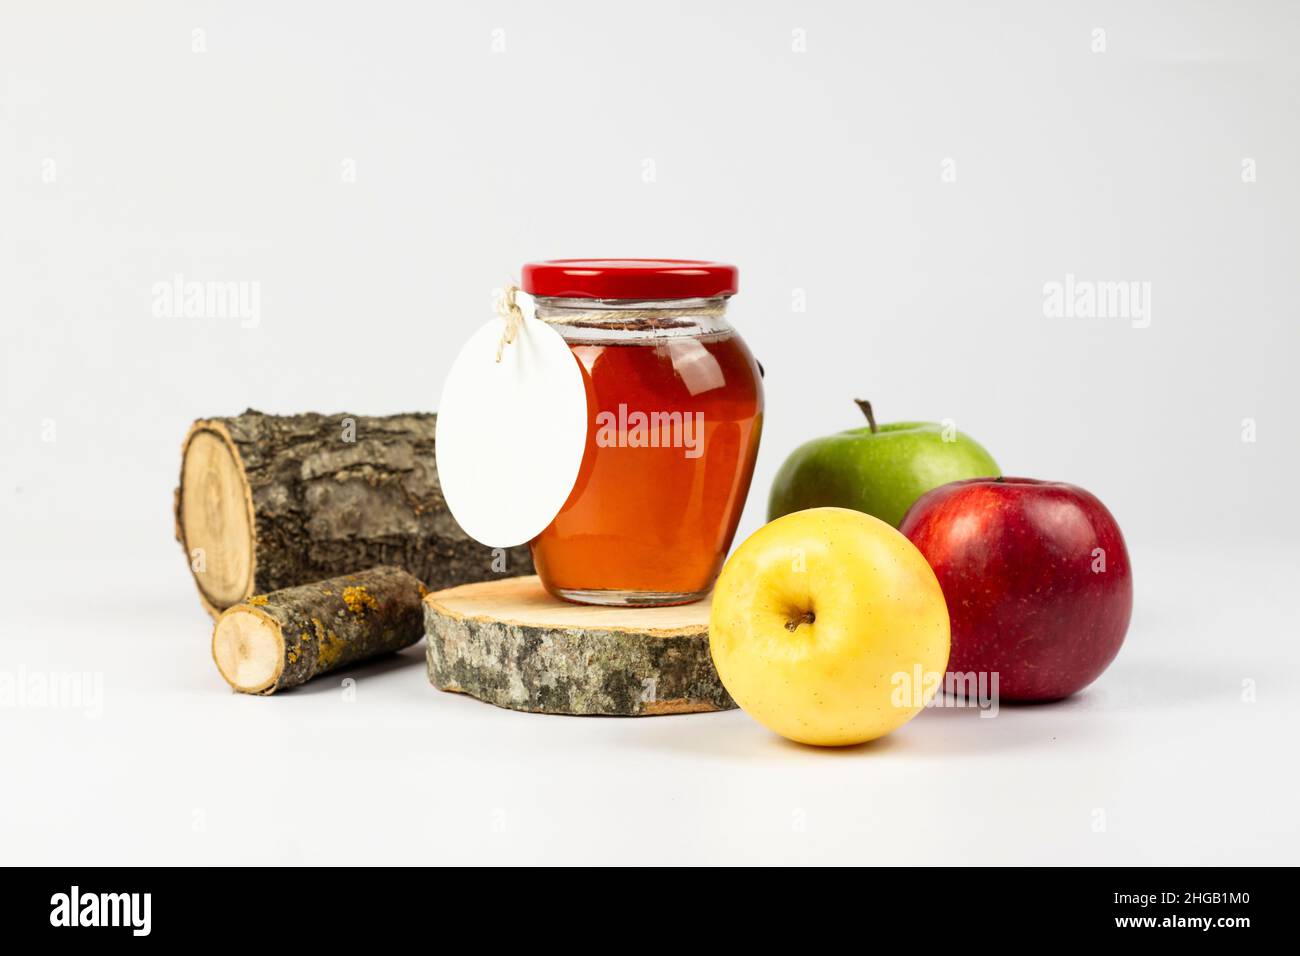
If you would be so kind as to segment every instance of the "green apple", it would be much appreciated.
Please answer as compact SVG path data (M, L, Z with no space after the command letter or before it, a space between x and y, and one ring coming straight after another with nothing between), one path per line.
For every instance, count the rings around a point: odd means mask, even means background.
M869 402L857 400L869 425L809 441L795 450L786 460L773 480L768 509L768 521L789 513L816 507L840 507L866 512L897 528L912 502L931 489L959 479L1000 476L999 466L980 444L949 426L919 421L876 425Z

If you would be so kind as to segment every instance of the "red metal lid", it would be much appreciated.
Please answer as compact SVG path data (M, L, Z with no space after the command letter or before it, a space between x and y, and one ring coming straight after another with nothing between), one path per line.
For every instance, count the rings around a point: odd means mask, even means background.
M521 288L532 295L552 297L637 300L697 298L736 294L738 288L738 270L734 265L698 260L645 259L561 259L526 263L522 269Z

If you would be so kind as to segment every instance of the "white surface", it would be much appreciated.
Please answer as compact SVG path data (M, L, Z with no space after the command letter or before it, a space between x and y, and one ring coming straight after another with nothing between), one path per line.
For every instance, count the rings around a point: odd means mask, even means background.
M560 332L531 316L531 308L522 320L513 341L498 352L504 323L499 319L482 327L465 343L450 371L438 405L436 459L443 495L454 517L470 536L487 546L505 548L527 543L544 531L565 504L577 479L587 441L589 414L583 372Z
M788 744L740 713L649 718L576 718L520 714L433 689L425 679L423 646L268 699L230 693L207 656L208 623L190 592L181 558L159 565L77 566L84 589L71 601L65 567L4 565L6 655L31 670L102 670L105 696L98 719L74 710L0 710L5 785L0 830L6 863L428 863L581 862L637 865L698 862L1009 863L1295 863L1300 850L1295 808L1298 614L1292 598L1299 569L1294 553L1241 556L1209 551L1134 554L1140 602L1128 643L1095 687L1065 704L1003 709L991 720L972 711L930 710L876 745L823 751ZM1245 680L1256 681L1256 703L1242 701ZM343 678L354 680L355 701L344 701Z
M367 4L157 2L117 7L53 1L4 5L0 25L0 331L4 404L0 422L0 674L26 667L104 673L104 716L0 707L0 858L28 862L287 860L797 859L1295 862L1297 584L1300 314L1293 285L1300 251L1299 5L1292 3L662 3L653 8L605 3ZM761 524L768 485L786 453L808 438L861 423L852 398L871 398L882 421L951 419L991 450L1008 473L1072 481L1096 493L1119 518L1134 558L1137 607L1131 636L1115 667L1079 701L982 720L967 712L929 712L877 748L829 755L783 745L740 714L626 722L523 717L429 690L418 661L359 672L356 703L344 704L333 679L271 701L231 697L218 678L169 514L182 436L193 418L243 410L378 413L432 409L459 344L490 315L492 289L530 258L645 255L725 259L741 266L741 291L728 311L767 370L764 436L741 536ZM1067 278L1151 283L1151 321L1049 317L1043 288ZM159 317L154 310L178 273L191 282L241 281L258 296L255 316ZM1241 703L1242 680L1258 681L1258 703Z

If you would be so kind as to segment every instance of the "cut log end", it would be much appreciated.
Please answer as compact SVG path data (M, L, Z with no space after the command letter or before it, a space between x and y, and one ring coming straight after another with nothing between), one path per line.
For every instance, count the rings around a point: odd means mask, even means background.
M218 620L213 633L213 656L220 673L235 690L244 693L263 693L274 687L280 676L285 662L285 642L281 625L269 616L248 605L229 608Z
M229 437L208 424L198 424L191 432L186 441L178 503L178 533L186 550L201 598L211 613L239 603L254 592L254 563L253 512L249 485Z

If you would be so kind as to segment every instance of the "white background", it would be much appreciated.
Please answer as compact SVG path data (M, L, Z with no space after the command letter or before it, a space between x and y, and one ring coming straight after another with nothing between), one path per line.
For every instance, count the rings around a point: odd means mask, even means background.
M61 863L226 862L1296 862L1297 560L1297 263L1300 259L1300 10L1287 3L941 4L656 3L312 4L8 2L0 18L0 317L5 405L0 427L0 671L102 673L103 713L0 705L0 860ZM1128 644L1108 674L1075 701L999 713L929 712L878 745L828 753L785 744L740 713L630 721L522 716L428 688L420 648L354 672L356 702L344 703L336 675L272 700L233 696L219 677L169 511L183 433L193 417L240 412L432 410L459 343L490 316L491 292L531 257L708 256L741 266L733 319L767 369L767 428L741 536L761 525L771 475L800 441L859 423L853 397L873 398L881 420L951 418L990 448L1007 473L1072 480L1101 496L1127 531L1138 600ZM1151 283L1151 322L1045 317L1043 285L1066 277ZM153 285L184 279L258 282L260 320L155 318Z

